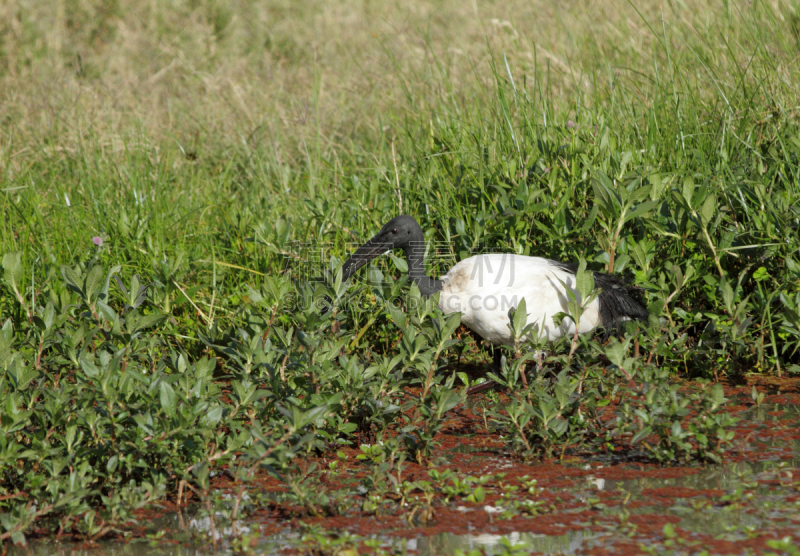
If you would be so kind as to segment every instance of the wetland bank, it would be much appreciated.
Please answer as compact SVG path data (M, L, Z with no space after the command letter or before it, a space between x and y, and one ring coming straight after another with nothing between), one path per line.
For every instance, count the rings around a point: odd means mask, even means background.
M516 3L413 2L379 9L370 2L246 3L63 2L52 13L36 0L0 6L0 138L0 541L13 554L74 553L549 553L797 553L798 375L800 368L800 149L798 61L800 7L791 2L591 3L587 6ZM444 315L409 282L406 261L391 253L345 284L339 279L342 261L393 216L413 214L425 230L427 275L436 276L472 254L499 252L586 263L588 269L622 274L642 289L652 318L617 337L581 336L542 346L519 340L499 370L455 315ZM466 396L489 373L501 388ZM520 340L527 324L512 310L509 331ZM580 320L582 306L574 302L563 318Z

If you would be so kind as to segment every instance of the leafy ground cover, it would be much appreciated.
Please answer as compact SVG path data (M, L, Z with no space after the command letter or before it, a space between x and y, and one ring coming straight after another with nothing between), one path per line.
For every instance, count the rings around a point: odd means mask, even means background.
M721 465L659 464L642 452L576 450L562 460L522 461L507 449L503 440L483 418L486 406L508 403L506 394L479 394L467 404L448 413L431 456L421 464L389 455L386 442L342 447L334 453L308 454L299 465L289 493L283 478L260 474L242 490L240 481L224 468L211 479L211 504L190 490L180 506L173 498L136 512L137 519L97 542L80 545L89 554L206 554L212 547L219 552L338 554L567 554L728 553L794 554L800 534L796 516L798 500L798 378L754 377L749 384L725 385L724 393L732 400L727 409L738 421L730 430L738 436ZM65 533L59 545L47 536L47 527L34 527L28 547L19 553L46 554L72 547L73 534ZM600 411L601 418L613 420L614 403Z
M33 2L4 6L0 83L2 130L0 337L0 541L22 543L30 533L93 542L129 529L138 512L162 504L200 503L212 516L223 493L234 501L228 511L234 524L267 476L281 489L268 500L294 521L349 513L352 495L319 489L320 476L336 476L339 452L365 469L359 510L378 512L387 504L420 523L432 518L445 486L478 500L497 493L496 476L444 477L440 461L448 420L468 404L464 388L485 376L489 355L467 332L407 284L404 260L390 256L344 285L336 271L352 248L397 213L414 214L426 230L432 275L474 252L511 252L586 263L588 268L623 273L645 289L652 320L617 339L570 338L548 347L540 369L524 342L506 353L506 366L494 375L507 391L483 397L465 425L492 432L502 453L523 465L605 453L657 465L720 464L742 440L721 379L738 385L758 374L788 376L800 371L800 321L798 59L800 19L794 3L625 5L597 4L594 9L413 3L380 21L367 5L321 3L307 14L288 5L80 3L41 19ZM399 470L410 465L430 467L427 505L416 495L410 511ZM520 339L526 324L511 314L509 324ZM372 499L391 483L396 498ZM242 535L232 534L241 551L249 547ZM765 391L749 392L759 406ZM219 492L219 476L232 483Z

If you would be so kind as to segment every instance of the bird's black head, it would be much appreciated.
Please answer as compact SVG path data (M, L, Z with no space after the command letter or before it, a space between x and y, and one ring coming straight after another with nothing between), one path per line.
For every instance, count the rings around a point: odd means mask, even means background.
M385 224L380 231L371 241L378 240L392 245L392 248L406 248L413 240L419 240L422 236L422 231L418 223L413 217L406 215L401 215L394 218Z
M347 279L360 268L378 255L396 248L404 248L408 254L415 242L420 242L424 246L424 238L421 228L413 217L406 215L400 215L387 222L375 236L359 248L343 265L343 280Z

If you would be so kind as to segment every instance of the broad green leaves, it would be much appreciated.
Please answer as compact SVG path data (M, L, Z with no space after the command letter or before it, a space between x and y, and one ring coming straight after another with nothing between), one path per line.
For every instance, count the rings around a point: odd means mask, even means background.
M522 298L516 308L510 310L511 328L514 333L515 338L518 339L522 337L528 319L527 304L525 298Z
M175 413L177 405L177 396L172 386L167 381L163 380L159 382L159 396L161 407L167 416L173 416Z
M508 317L517 342L498 374L517 404L494 421L516 450L538 456L583 442L602 405L619 417L618 436L599 428L591 433L610 450L629 437L637 449L658 459L712 458L728 439L720 391L712 386L693 399L667 387L671 375L715 377L757 371L796 370L800 341L800 265L797 220L800 143L792 120L779 111L764 120L759 98L776 87L749 87L748 78L727 80L725 102L707 90L696 98L676 80L644 80L632 89L618 79L569 115L553 108L565 99L544 102L525 92L510 56L496 90L471 108L450 93L433 120L389 122L393 143L358 144L369 132L344 149L311 149L297 157L295 144L255 140L226 148L222 163L177 164L159 146L159 157L119 152L105 177L97 165L64 160L93 209L82 215L75 201L66 220L59 218L38 183L65 172L41 172L42 164L9 173L8 206L31 212L7 212L0 320L1 462L38 481L46 475L52 492L21 482L39 509L57 503L65 524L85 515L89 539L112 515L102 513L102 496L123 491L135 500L183 478L201 490L218 464L245 474L264 465L278 474L300 449L324 450L359 436L396 439L407 457L429 454L445 417L462 400L451 379L465 361L482 365L488 356L464 335L457 339L460 315L443 315L408 282L406 261L398 250L372 268L359 286L343 282L339 263L359 236L402 209L422 221L433 264L442 271L476 252L505 252L582 262L574 282L567 287L565 325L579 323L596 291L591 268L620 272L635 281L653 314L650 329L605 343L589 336L542 348L524 300ZM329 295L335 309L323 316L306 301ZM684 419L688 403L707 406L700 420ZM309 268L328 270L325 283L308 285ZM188 188L176 195L160 181L185 179ZM100 251L88 242L95 232L108 241ZM320 248L310 257L298 252L298 242ZM630 413L609 402L628 395ZM14 179L37 184L18 194ZM0 514L10 514L10 502L0 502Z
M625 183L610 178L601 171L597 171L592 185L595 196L595 202L600 208L600 216L599 220L605 232L605 236L601 238L601 244L609 254L608 272L613 272L617 248L623 236L622 232L625 225L637 219L646 217L650 212L661 204L661 200L648 200L652 186L646 183L640 178L634 178Z
M4 255L2 260L2 264L4 272L4 279L16 296L20 304L25 305L24 296L22 257L22 252L11 252Z
M38 371L29 367L21 357L14 357L9 365L7 365L6 371L9 381L18 392L26 390L31 383L41 375Z

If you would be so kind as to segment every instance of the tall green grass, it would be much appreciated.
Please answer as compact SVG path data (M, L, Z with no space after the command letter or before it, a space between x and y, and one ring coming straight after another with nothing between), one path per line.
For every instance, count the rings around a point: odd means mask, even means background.
M125 27L134 20L124 5L100 17L95 30L85 30L98 5L57 21L89 33L66 32L52 52L24 6L18 7L19 32L4 45L3 83L20 87L5 92L0 241L5 276L1 288L0 504L7 513L0 536L16 540L38 520L96 539L124 523L131 511L188 484L208 498L211 467L227 463L244 486L261 466L283 470L300 450L327 451L359 434L381 437L400 429L405 454L421 459L430 454L445 411L462 399L454 388L460 355L450 336L456 324L424 304L405 318L382 302L409 294L399 258L382 262L382 284L360 279L361 287L309 281L345 258L357 243L401 211L417 217L440 255L435 273L473 252L500 251L588 262L590 267L628 274L647 291L652 323L636 336L648 357L630 362L619 349L586 341L578 357L555 345L550 365L556 370L599 369L605 357L652 383L667 400L669 374L714 379L754 372L800 372L799 167L797 6L759 1L750 6L675 4L663 13L629 4L594 6L607 20L583 12L526 12L481 27L453 7L405 19L407 35L384 33L371 44L363 13L351 41L378 54L374 66L362 68L343 31L320 49L335 61L315 65L290 32L302 28L302 17L283 6L283 26L259 27L252 6L151 7L151 23L173 32L174 46L145 41L140 52ZM709 394L707 424L679 442L670 440L671 423L686 417L686 403L658 412L647 427L620 413L618 430L661 435L655 460L717 459L728 439L717 391ZM576 432L587 425L562 406L557 421L509 421L531 413L523 404L496 416L496 426L516 439L511 447L529 458L589 442ZM46 69L65 89L41 100L23 82L29 66ZM136 69L151 73L147 92L176 99L153 105L124 79ZM323 316L303 302L323 289L342 307ZM584 403L598 403L614 386L585 370L598 384ZM114 76L119 106L102 93L103 77ZM566 372L557 385L574 395L577 377ZM559 396L537 383L526 399ZM500 378L516 386L523 359ZM97 111L77 94L82 88L98 96ZM294 490L312 514L323 504ZM408 385L420 385L423 395L409 399L402 391ZM182 33L170 18L202 26ZM158 57L160 47L177 61L172 69ZM154 59L165 73L141 67ZM398 410L416 407L413 418Z

